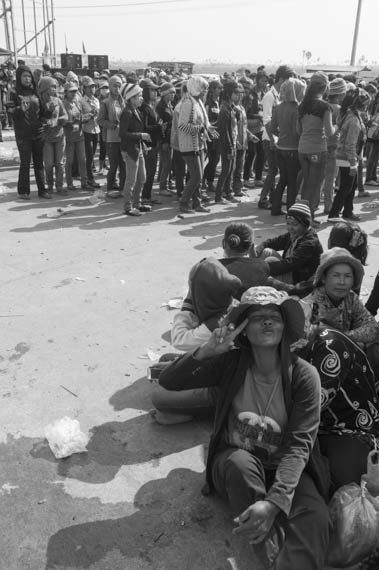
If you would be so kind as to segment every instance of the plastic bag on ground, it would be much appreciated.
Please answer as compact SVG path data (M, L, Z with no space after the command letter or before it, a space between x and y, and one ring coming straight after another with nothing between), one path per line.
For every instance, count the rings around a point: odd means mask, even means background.
M341 487L333 496L329 505L329 510L333 526L330 543L328 561L330 565L343 568L359 561L378 545L379 539L379 501L370 495L363 480L360 486L354 483Z
M88 436L80 430L80 425L78 420L74 420L68 417L64 417L45 427L45 435L49 445L55 457L59 459L68 457L75 453L81 453L87 451L86 447L89 440Z

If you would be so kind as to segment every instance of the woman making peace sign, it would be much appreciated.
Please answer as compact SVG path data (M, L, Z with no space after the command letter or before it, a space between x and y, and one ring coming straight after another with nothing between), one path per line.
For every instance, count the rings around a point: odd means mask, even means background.
M311 452L316 441L320 412L320 380L315 368L290 352L290 344L302 336L304 328L304 316L299 302L270 287L252 287L243 294L240 305L228 315L225 326L215 329L208 341L199 348L178 358L160 375L159 383L167 389L182 390L218 385L219 390L214 427L207 462L207 484L230 502L237 533L245 533L250 541L256 544L257 553L277 570L315 570L324 568L329 532L327 508L319 493L326 495L328 484L317 447ZM285 532L284 544L280 539Z

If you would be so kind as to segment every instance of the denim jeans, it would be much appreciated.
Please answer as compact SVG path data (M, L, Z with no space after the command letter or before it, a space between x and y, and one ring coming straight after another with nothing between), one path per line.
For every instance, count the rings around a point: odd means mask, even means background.
M272 204L271 213L279 213L281 210L282 198L285 188L287 188L287 199L286 201L287 209L291 207L296 200L297 192L297 178L300 166L297 150L291 150L277 149L277 159L280 176L279 181L272 195Z
M184 181L186 169L186 164L182 155L179 150L174 149L173 154L172 163L175 180L176 190L177 195L180 199L184 189Z
M144 156L142 150L140 153L136 161L128 155L125 151L122 151L122 156L126 166L126 176L123 190L124 200L124 210L125 212L133 208L139 208L141 204L141 196L143 187L146 180L146 174Z
M142 194L142 198L145 200L151 200L152 195L152 191L157 165L158 154L158 150L156 146L149 149L145 157L146 179L143 189Z
M263 148L265 157L268 163L268 171L261 192L259 201L261 202L267 200L267 199L271 201L272 197L272 194L275 189L275 181L276 175L278 171L277 156L277 149L270 146L270 141L263 140Z
M201 205L200 194L200 190L203 173L203 164L204 156L203 151L199 151L199 153L188 155L186 154L182 155L187 166L190 178L187 181L179 203L180 207L191 207L195 209Z
M221 154L221 172L217 184L215 192L215 199L220 200L223 196L227 197L232 195L232 178L233 170L235 162L235 155L231 156L226 153L222 149Z
M170 146L168 143L164 143L159 147L160 159L160 163L161 169L160 167L159 190L162 191L168 189L168 181L171 169L172 155L172 151Z
M319 205L320 201L321 188L325 174L325 168L327 156L327 151L308 154L303 153L299 153L299 158L303 176L303 182L301 198L308 201L313 218L315 212Z
M234 168L233 175L233 180L232 187L234 192L238 194L242 190L243 186L243 171L245 159L246 149L239 149L236 153Z
M67 185L73 185L72 168L74 157L76 155L80 174L81 182L83 186L87 184L86 162L84 140L72 142L66 142L66 160L65 169L66 181Z
M343 208L342 215L344 217L350 217L353 213L353 203L355 191L357 187L357 174L350 176L350 167L340 167L340 183L329 214L329 217L338 217Z
M45 168L47 186L50 193L53 189L54 185L54 167L55 169L55 182L57 191L61 191L63 188L63 162L65 147L65 138L62 137L53 142L49 142L45 141L43 149L43 156Z
M33 165L36 183L38 190L38 194L42 194L45 190L45 182L43 160L43 141L40 139L29 139L25 138L16 140L20 158L20 163L17 190L20 195L30 195L30 169L31 159L33 159Z
M312 479L307 473L303 473L296 487L288 517L281 513L277 516L275 524L284 529L285 541L276 561L275 567L281 570L320 569L325 567L330 531L328 508L318 492ZM260 460L247 451L233 447L220 450L216 455L212 467L212 477L216 490L221 497L228 501L231 508L233 518L237 517L256 501L264 500L275 477L275 470L264 470ZM254 545L254 549L259 549L260 545Z
M257 133L256 135L260 140L256 143L249 141L248 144L248 148L246 154L244 169L244 180L248 181L250 177L253 164L254 162L254 168L255 180L262 180L262 176L264 161L264 154L262 140L262 133Z
M110 167L107 174L107 191L111 191L115 181L115 177L118 169L119 171L119 175L120 189L124 188L126 172L125 167L125 162L122 155L120 143L114 142L116 143L107 143L106 145L109 162Z
M86 162L87 175L89 183L94 181L94 177L92 169L93 158L94 158L96 152L98 141L98 134L84 132Z

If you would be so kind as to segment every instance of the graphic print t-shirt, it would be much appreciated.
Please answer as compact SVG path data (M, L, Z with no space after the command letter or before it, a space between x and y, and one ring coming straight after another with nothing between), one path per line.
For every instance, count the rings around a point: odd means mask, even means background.
M284 399L282 382L280 378L269 406L266 411L267 406L276 383L259 382L253 375L249 368L244 382L233 401L229 415L227 428L225 436L226 442L230 445L250 452L261 460L264 468L275 468L280 460L276 455L281 443L288 419Z

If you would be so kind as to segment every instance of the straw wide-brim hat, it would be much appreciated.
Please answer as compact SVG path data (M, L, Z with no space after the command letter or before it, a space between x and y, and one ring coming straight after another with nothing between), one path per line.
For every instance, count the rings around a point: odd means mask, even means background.
M243 293L240 304L232 309L226 317L226 323L232 323L237 327L246 317L250 309L254 306L276 305L279 306L285 322L285 332L288 339L291 344L295 342L304 336L305 316L300 303L295 297L289 297L287 293L283 291L278 291L272 287L264 286L259 286L250 288Z
M364 275L364 269L360 261L354 257L348 250L338 247L334 247L321 254L320 262L315 274L314 281L314 286L318 287L322 285L326 270L336 264L347 264L352 268L354 275L354 289L359 289Z

